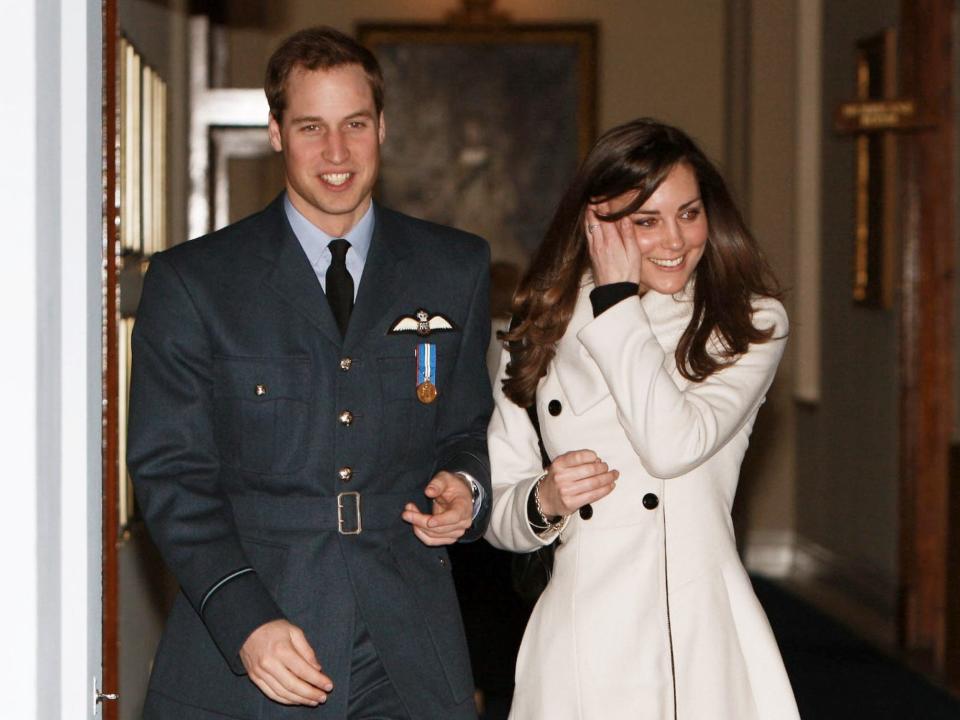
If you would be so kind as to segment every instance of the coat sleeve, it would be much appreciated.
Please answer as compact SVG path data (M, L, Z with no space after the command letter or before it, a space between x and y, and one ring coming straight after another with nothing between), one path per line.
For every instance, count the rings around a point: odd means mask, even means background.
M773 299L765 298L755 301L753 321L758 328L774 327L771 340L753 345L731 365L713 374L705 380L680 389L665 368L665 354L654 333L640 297L624 300L592 320L579 331L578 338L599 367L616 405L619 421L645 468L655 477L672 478L688 472L705 462L731 439L764 400L784 350L788 328L787 316L781 304Z
M486 442L486 429L490 416L492 404L486 358L491 326L489 315L489 248L484 242L482 257L478 257L474 269L473 285L468 313L462 331L462 338L451 380L447 382L444 401L438 408L436 463L433 471L466 472L483 487L483 500L472 525L461 538L461 542L469 542L481 537L489 519L491 496L490 470Z
M213 426L212 354L208 333L187 288L175 268L161 255L153 257L146 279L133 334L133 356L128 443L128 462L140 507L150 534L188 599L235 674L246 672L237 654L250 633L265 622L284 617L244 554L230 508L219 482L220 467Z
M498 548L515 552L531 552L554 541L556 533L535 534L527 519L527 502L534 485L543 472L542 463L536 432L525 410L511 401L503 392L502 383L506 376L506 366L510 359L508 350L502 350L500 367L494 387L494 411L488 428L487 439L490 457L493 494L493 504L490 523L485 536L486 540Z

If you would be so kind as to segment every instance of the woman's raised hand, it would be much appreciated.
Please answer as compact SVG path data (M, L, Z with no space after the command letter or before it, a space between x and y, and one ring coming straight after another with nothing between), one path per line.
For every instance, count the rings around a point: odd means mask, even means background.
M620 282L628 282L639 283L642 259L633 223L628 215L614 222L602 221L597 213L605 215L611 211L607 202L602 204L588 206L586 213L586 233L594 280L597 286Z
M565 453L556 458L548 469L547 475L541 480L538 492L541 510L546 517L569 515L588 503L592 503L606 496L614 489L619 472L611 469L592 450L578 450Z

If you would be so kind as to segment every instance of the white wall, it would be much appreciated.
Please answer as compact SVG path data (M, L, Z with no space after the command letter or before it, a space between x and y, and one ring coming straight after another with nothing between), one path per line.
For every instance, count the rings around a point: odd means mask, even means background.
M100 261L101 233L100 145L101 7L97 0L25 0L7 5L0 37L0 69L7 107L0 117L5 156L0 164L0 214L4 219L5 257L0 266L0 311L6 346L0 357L5 399L0 425L7 476L0 518L0 560L10 584L4 600L6 623L0 675L4 680L4 718L93 718L92 689L100 667L100 457Z

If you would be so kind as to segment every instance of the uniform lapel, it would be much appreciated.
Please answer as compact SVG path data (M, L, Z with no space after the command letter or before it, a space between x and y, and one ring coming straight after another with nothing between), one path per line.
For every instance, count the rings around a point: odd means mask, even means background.
M375 222L373 236L344 343L345 349L353 348L380 323L388 322L394 318L387 313L403 294L404 284L410 281L410 275L404 272L406 261L412 250L408 229L395 213L375 205Z
M300 313L332 342L338 346L342 343L340 333L318 279L301 246L285 217L281 195L265 212L266 217L265 228L273 252L264 253L275 263L272 271L267 274L266 284L287 303Z

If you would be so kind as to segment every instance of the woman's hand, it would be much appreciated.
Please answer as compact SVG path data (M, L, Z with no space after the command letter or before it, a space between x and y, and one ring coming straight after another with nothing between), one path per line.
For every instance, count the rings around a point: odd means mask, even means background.
M547 474L541 481L538 493L541 511L547 518L571 514L586 504L594 502L608 495L614 488L619 472L611 469L590 450L578 450L562 454L549 466Z
M607 202L596 206L588 206L586 213L586 232L589 252L595 284L599 286L620 282L631 282L639 284L640 279L642 258L632 222L628 215L615 222L602 221L597 213L605 215L611 211Z

